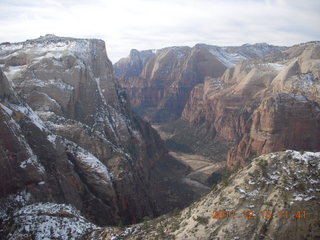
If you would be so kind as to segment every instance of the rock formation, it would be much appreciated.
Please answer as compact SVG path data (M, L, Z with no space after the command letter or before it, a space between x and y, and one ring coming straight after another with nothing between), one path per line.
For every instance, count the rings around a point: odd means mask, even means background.
M233 169L239 164L243 166L248 163L248 159L261 154L284 149L307 150L314 151L320 149L319 135L320 131L319 92L320 46L319 42L312 42L291 47L287 50L268 55L259 59L244 61L229 69L219 78L206 78L205 83L194 88L187 103L182 116L197 128L199 133L210 139L222 138L237 144L230 150L228 158L228 166Z
M0 71L0 84L1 88L0 101L0 197L0 223L1 227L0 238L5 240L10 233L13 239L39 235L49 237L48 233L54 228L53 232L65 236L61 232L74 232L73 236L77 237L97 227L90 223L78 213L76 224L74 219L70 221L65 212L63 203L71 203L76 208L80 209L86 216L98 222L108 214L115 219L113 211L105 207L108 199L104 202L97 198L90 190L87 184L83 182L76 168L69 160L66 152L64 139L53 134L47 129L45 125L29 106L22 101L15 93L2 71ZM48 203L42 210L41 218L35 213L21 214L22 208L27 208L32 212L37 209L41 210L35 203L39 202L55 202L55 204ZM54 207L57 218L45 213ZM110 197L115 192L111 190L111 180L104 185L109 187ZM54 225L50 220L59 222ZM93 179L99 173L93 173ZM80 157L78 161L85 161Z
M234 165L240 162L241 166L247 164L246 160L258 155L278 150L290 148L300 150L316 150L320 148L320 110L319 105L300 95L293 95L281 93L263 100L259 107L255 110L252 116L252 124L249 132L244 135L238 145L229 152L228 160L229 167L234 167Z
M263 44L245 45L238 47L221 47L202 44L198 44L193 47L170 47L154 51L149 50L140 52L136 50L132 50L128 58L122 59L114 65L116 75L120 80L121 85L126 88L130 100L134 108L144 117L154 122L166 122L179 118L184 108L190 93L194 86L203 82L205 77L220 77L228 67L232 67L237 63L242 60L254 58L262 56L272 52L276 52L284 48Z
M184 206L192 200L193 196L177 179L189 170L170 156L165 149L159 136L151 127L132 112L126 98L126 95L113 76L111 63L107 57L104 42L100 40L93 40L66 38L48 35L21 43L0 44L0 65L9 80L1 72L0 91L1 102L0 115L0 134L1 164L0 199L2 216L11 216L23 206L40 202L52 202L72 205L90 220L100 225L105 224L130 223L139 221L145 216L154 216L179 206Z
M201 240L210 239L270 239L285 240L316 239L320 237L319 218L320 208L319 204L320 194L318 186L319 181L320 153L308 152L300 153L296 151L288 150L286 151L266 154L254 159L250 165L233 174L225 181L219 184L207 195L182 211L170 216L164 216L123 230L116 228L104 228L91 234L94 239L106 240L111 238L132 240L143 239L163 239L190 240L197 239Z

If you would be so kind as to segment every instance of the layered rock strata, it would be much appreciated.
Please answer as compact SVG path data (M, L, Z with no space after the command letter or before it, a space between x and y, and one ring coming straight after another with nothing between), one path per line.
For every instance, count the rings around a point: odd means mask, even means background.
M143 116L153 122L159 122L161 123L175 120L180 117L191 91L196 84L203 83L205 76L214 77L218 77L222 75L226 69L233 66L240 61L253 58L259 57L269 53L278 51L282 48L264 44L245 45L238 47L221 47L202 44L198 44L193 47L170 47L154 51L149 50L140 52L136 50L132 50L129 57L122 59L114 65L116 75L120 80L121 85L125 87L134 108Z
M313 42L295 46L283 52L269 55L255 60L243 61L233 68L229 69L219 78L207 78L204 84L196 86L193 90L183 112L182 117L198 129L199 134L212 139L222 138L235 143L237 145L229 152L228 163L229 168L247 164L249 159L260 154L284 149L309 150L314 151L320 149L319 134L320 130L319 119L319 72L320 46L318 42Z

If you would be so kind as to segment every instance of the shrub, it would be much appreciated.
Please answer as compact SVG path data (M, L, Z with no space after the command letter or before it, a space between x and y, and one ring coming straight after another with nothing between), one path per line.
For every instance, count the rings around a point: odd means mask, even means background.
M176 207L176 208L173 209L171 213L171 216L176 216L180 215L180 209Z
M207 225L209 221L207 217L196 216L198 217L192 219L194 219L194 220L203 225Z

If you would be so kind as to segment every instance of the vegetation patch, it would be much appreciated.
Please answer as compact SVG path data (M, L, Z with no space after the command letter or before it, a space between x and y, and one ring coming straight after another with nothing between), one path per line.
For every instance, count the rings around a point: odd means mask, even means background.
M210 140L206 138L200 133L191 125L187 121L181 120L176 121L165 124L160 127L160 130L169 134L172 134L173 136L165 141L166 146L169 150L181 152L191 154L197 154L202 155L211 159L217 162L225 161L228 151L233 144L225 141L216 141Z

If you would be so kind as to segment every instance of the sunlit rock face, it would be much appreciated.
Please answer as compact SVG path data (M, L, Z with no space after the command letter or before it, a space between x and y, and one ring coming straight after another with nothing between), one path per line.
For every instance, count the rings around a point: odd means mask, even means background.
M190 93L194 86L204 82L205 77L218 77L222 75L227 68L232 67L240 61L253 58L259 57L272 52L278 51L282 48L264 44L245 45L238 47L224 47L212 46L204 44L197 44L193 48L187 47L170 47L158 50L150 50L142 51L132 50L127 58L123 58L114 64L115 74L120 80L121 85L126 89L133 107L143 116L153 122L165 122L179 118L184 108Z
M0 44L0 65L2 70L0 95L2 104L0 109L1 127L1 160L1 202L17 199L13 201L13 209L39 202L54 202L70 204L80 210L87 218L99 225L137 222L145 216L154 216L178 206L185 206L194 197L177 181L180 175L189 170L168 155L159 136L151 127L132 112L127 100L126 95L113 76L112 65L107 56L104 42L100 40L64 38L51 35L20 43ZM27 196L25 201L16 196L25 192Z
M315 151L320 149L319 135L320 129L319 101L320 85L319 78L320 60L320 42L311 42L291 47L284 51L272 54L253 60L244 61L229 69L220 78L206 78L205 83L197 86L193 90L182 114L183 119L187 120L197 128L200 134L212 139L222 138L235 143L235 147L230 150L228 158L228 167L233 168L239 165L245 166L251 158L260 154L284 149L307 150Z

